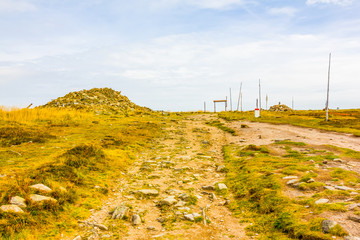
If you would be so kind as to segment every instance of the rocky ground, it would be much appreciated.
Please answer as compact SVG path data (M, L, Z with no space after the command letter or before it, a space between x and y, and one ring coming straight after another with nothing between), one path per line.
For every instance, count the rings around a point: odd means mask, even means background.
M63 239L207 239L244 239L257 238L247 236L245 232L246 223L241 223L228 209L226 205L232 201L231 193L223 197L223 193L228 190L225 184L225 174L222 170L224 164L222 154L222 146L233 143L241 145L253 144L258 145L269 144L278 139L288 139L294 141L302 141L313 145L331 144L352 149L359 150L359 140L344 134L323 133L319 131L287 126L277 126L261 123L242 123L238 122L227 124L237 131L238 136L233 136L228 133L206 124L207 121L215 119L216 115L196 115L179 121L173 121L171 125L166 125L168 135L159 140L158 146L142 153L131 168L126 173L120 172L118 181L117 188L113 189L108 198L98 210L92 210L92 216L85 221L78 222L81 230L74 236L63 237ZM353 212L348 212L322 216L338 222L354 236L360 236L359 223L348 218ZM357 169L358 162L337 161L323 168L338 167L346 169ZM284 190L288 196L295 198L305 193L290 186ZM358 206L355 201L348 211L355 211ZM357 189L353 188L353 195L357 194ZM240 126L246 124L247 128Z

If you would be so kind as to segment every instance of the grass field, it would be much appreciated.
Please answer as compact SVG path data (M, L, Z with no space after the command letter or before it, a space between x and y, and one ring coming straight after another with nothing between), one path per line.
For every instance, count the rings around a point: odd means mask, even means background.
M356 136L360 136L360 109L351 109L347 110L333 110L329 111L329 121L325 122L325 111L315 110L300 110L283 112L279 112L261 111L261 117L257 118L254 117L254 111L238 112L223 112L219 113L219 117L229 121L240 120L244 120L264 122L278 124L289 124L297 126L305 127L314 128L325 130L341 132L354 134Z
M89 210L101 207L101 200L105 198L108 192L114 185L113 179L121 179L121 171L125 172L127 167L141 150L149 148L154 144L154 140L161 132L158 116L154 113L143 114L139 113L127 116L121 115L98 115L91 113L72 110L49 109L12 109L0 108L0 174L0 205L7 205L12 196L19 196L25 198L28 205L23 215L0 213L0 236L4 239L33 239L41 239L58 238L61 233L70 233L77 228L77 220L86 219L90 214ZM29 195L35 192L28 187L39 183L45 184L55 191L48 195L58 200L57 204L47 203L42 205L30 204ZM63 187L67 191L62 191Z

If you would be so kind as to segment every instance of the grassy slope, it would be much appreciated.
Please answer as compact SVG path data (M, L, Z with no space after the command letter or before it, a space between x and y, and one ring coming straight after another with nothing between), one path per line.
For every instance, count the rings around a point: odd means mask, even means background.
M352 110L334 110L330 111L329 116L329 120L327 123L325 120L325 111L307 111L301 110L285 112L277 112L261 111L261 118L255 118L253 111L241 112L223 112L219 113L219 117L223 118L230 121L235 120L244 120L264 122L279 124L289 124L297 126L307 127L340 132L349 133L360 136L360 109L354 109Z
M120 171L126 171L127 166L135 159L138 152L150 147L154 144L156 138L161 132L160 124L161 118L155 114L143 114L139 113L125 117L121 115L98 115L76 111L55 109L9 110L1 109L0 114L0 173L7 176L0 179L0 197L1 205L8 204L11 197L17 195L28 199L29 194L33 193L29 186L40 182L55 190L50 195L58 200L59 204L29 205L24 216L19 215L0 213L0 236L5 239L31 239L54 238L59 237L61 233L72 233L77 227L77 220L86 219L90 214L90 209L96 209L101 207L101 201L114 184L113 179L121 178ZM67 192L62 192L59 186L67 188Z

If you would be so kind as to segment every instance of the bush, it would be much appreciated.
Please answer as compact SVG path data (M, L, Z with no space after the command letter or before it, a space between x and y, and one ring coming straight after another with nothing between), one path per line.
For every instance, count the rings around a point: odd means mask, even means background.
M92 145L79 145L69 150L63 155L65 158L65 164L72 167L78 168L84 166L94 167L98 162L102 162L102 161L105 157L104 152L100 149Z

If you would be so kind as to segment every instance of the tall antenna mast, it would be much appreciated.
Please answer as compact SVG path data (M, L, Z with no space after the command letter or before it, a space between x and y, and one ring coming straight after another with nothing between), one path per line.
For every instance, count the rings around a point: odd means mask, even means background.
M266 110L268 110L268 95L266 93Z
M241 81L240 87L238 99L237 110L238 112L239 110L240 99L242 94L241 93L242 87L242 83ZM242 110L242 105L241 107L241 112Z
M330 79L330 75L331 59L331 52L329 55L329 61L328 74L328 78L327 93L326 109L326 121L328 121L328 117L329 101L329 89Z

